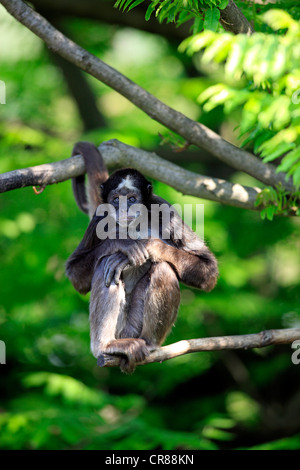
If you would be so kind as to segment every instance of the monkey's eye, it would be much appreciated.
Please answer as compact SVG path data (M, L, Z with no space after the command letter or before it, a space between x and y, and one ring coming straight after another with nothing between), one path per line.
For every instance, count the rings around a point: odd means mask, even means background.
M136 200L137 199L133 196L132 195L129 199L129 202L134 203Z
M117 204L119 203L119 197L115 197L113 200L114 203Z

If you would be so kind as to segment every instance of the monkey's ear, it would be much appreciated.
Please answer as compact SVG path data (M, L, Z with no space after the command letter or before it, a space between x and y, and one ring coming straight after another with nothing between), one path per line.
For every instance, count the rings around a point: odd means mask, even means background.
M149 183L148 182L147 187L148 194L151 194L152 190L152 185L153 184Z

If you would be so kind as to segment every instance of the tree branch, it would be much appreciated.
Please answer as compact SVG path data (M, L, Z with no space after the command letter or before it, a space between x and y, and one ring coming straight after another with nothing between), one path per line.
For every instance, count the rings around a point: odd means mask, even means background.
M220 11L220 22L222 26L223 26L225 30L233 32L235 34L243 34L250 35L254 33L254 30L252 26L249 22L245 17L241 11L236 5L233 0L229 0L229 2L226 8Z
M98 147L108 167L134 167L148 176L163 182L171 186L182 193L247 209L258 209L253 205L261 189L234 184L222 179L206 177L186 170L161 158L155 154L127 145L116 140L112 140L103 143ZM85 173L85 165L82 157L78 155L61 161L13 171L0 175L0 193L29 186L45 186L61 182Z
M270 164L265 164L258 158L246 151L238 148L226 141L202 124L194 121L163 103L145 90L73 42L52 26L40 15L20 0L0 0L0 3L4 5L8 12L38 36L45 41L48 46L63 57L104 83L122 95L154 119L185 138L188 142L206 150L232 167L249 174L268 185L275 186L280 183L289 191L294 191L292 180L286 181L284 173L276 173L276 168Z
M296 340L300 340L300 328L290 329L268 330L255 334L251 334L231 336L225 336L185 340L180 341L157 349L153 352L142 362L137 365L142 365L155 362L162 362L183 355L195 352L223 350L228 349L241 349L262 348L270 345L287 344L291 344ZM119 366L120 362L120 358L112 355L104 354L98 358L98 364L102 367L108 367Z

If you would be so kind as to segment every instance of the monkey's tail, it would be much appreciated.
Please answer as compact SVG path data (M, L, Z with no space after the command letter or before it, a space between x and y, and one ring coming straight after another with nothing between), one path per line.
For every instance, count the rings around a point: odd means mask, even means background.
M84 159L86 170L88 177L88 192L86 191L85 178L85 174L72 179L72 188L75 199L78 206L84 213L88 214L92 217L96 209L101 202L100 191L100 185L108 179L109 175L102 156L98 149L94 144L87 142L78 142L73 146L72 156L81 154Z

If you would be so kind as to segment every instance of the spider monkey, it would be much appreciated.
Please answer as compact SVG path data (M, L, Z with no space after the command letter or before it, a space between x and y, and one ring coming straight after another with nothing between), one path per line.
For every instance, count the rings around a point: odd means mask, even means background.
M81 242L66 262L66 273L76 290L84 294L91 291L90 304L90 332L92 353L98 360L98 365L104 366L106 354L120 356L120 369L126 373L132 373L137 363L142 361L153 350L162 344L175 321L180 301L179 281L208 292L215 286L218 274L217 261L205 244L182 220L178 215L173 213L169 223L170 235L167 240L162 237L163 228L161 219L159 225L159 233L154 236L148 228L148 236L142 239L120 238L121 222L119 203L122 196L127 203L128 215L133 204L142 204L146 207L147 215L150 221L153 204L166 204L171 208L168 202L152 193L152 185L139 171L130 168L119 170L109 176L101 155L95 146L87 142L79 142L74 146L72 155L82 154L85 162L88 179L88 198L86 195L84 177L74 178L72 183L76 202L82 211L89 214L91 219ZM103 215L97 215L104 204L110 204L115 208L116 238L99 239L97 235L97 225L105 220ZM181 239L175 238L176 225L183 227ZM127 216L127 222L136 218Z

